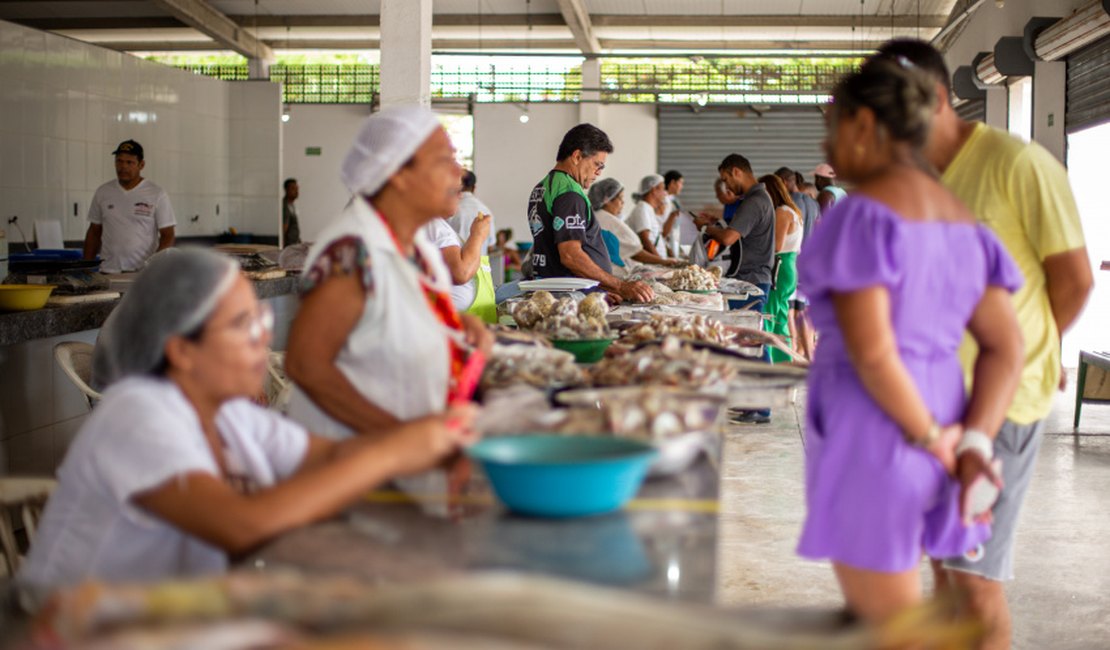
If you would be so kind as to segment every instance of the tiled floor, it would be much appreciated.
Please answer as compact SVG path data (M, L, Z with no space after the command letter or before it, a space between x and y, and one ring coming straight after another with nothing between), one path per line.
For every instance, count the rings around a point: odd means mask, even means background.
M1058 395L1018 532L1015 572L1018 578L1007 587L1015 624L1014 648L1023 649L1110 648L1110 406L1085 405L1079 434L1073 433L1074 380L1068 392ZM740 605L838 607L842 602L829 565L804 561L793 552L804 514L803 450L799 420L804 417L802 392L795 407L776 410L771 425L731 426L725 445L722 472L718 597L722 603Z

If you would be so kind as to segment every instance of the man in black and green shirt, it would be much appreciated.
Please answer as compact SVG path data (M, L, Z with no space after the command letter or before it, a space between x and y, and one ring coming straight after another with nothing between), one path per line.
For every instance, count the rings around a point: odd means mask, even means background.
M533 188L528 204L528 219L533 238L532 263L535 275L540 278L559 277L577 277L597 280L601 287L624 300L635 302L650 302L654 296L652 289L642 282L625 282L612 275L608 252L602 239L600 226L594 217L585 191L600 174L613 147L607 135L592 124L579 124L566 133L559 147L556 166Z

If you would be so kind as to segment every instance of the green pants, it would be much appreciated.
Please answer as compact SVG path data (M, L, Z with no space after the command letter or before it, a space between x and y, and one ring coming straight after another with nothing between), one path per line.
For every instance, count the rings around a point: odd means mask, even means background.
M796 292L797 282L796 252L776 253L776 259L774 285L768 298L765 312L768 316L766 323L766 330L780 336L788 345L792 345L789 330L789 317L790 301ZM771 359L774 364L792 360L789 356L780 350L771 348Z

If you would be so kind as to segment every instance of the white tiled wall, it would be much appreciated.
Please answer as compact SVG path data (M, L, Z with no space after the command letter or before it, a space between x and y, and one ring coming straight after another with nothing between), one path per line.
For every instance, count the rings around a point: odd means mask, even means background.
M178 218L178 235L214 235L232 226L243 232L276 235L280 226L281 166L281 87L267 82L221 82L61 37L0 21L0 192L0 224L11 243L21 241L19 231L6 223L14 214L29 238L35 219L61 219L66 240L81 240L86 229L85 216L95 188L114 177L111 151L121 141L133 137L145 147L146 159L145 177L166 188ZM54 339L45 339L0 348L0 472L49 473L56 466L87 412L81 395L53 362L52 347L61 340L95 341L96 330ZM281 313L291 316L291 306Z
M230 225L243 232L274 234L278 231L281 215L282 131L281 86L265 81L251 81L231 83L229 128L231 165L228 178L232 201L228 215Z
M114 177L111 152L121 140L132 138L143 144L147 158L144 176L167 190L178 218L178 235L214 235L231 225L240 230L275 235L280 224L280 87L266 82L221 82L59 36L0 21L0 163L0 227L7 228L9 241L20 242L19 232L6 223L14 214L29 238L34 219L61 219L65 239L82 239L86 228L85 215L95 188Z

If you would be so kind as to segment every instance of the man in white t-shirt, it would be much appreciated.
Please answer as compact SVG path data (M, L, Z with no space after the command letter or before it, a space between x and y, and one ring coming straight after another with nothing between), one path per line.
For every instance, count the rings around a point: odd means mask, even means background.
M96 190L88 212L89 227L86 234L84 246L84 257L91 260L100 254L102 259L101 270L107 274L140 270L153 253L173 246L175 237L175 216L166 192L160 187L144 179L141 174L145 165L143 147L135 140L125 140L114 150L116 180L105 183Z
M471 170L464 170L462 174L462 189L457 210L454 216L450 217L447 222L463 242L469 239L472 224L479 214L490 215L489 235L482 249L482 254L486 254L491 248L496 246L496 231L493 226L492 211L474 194L476 187L476 175Z

